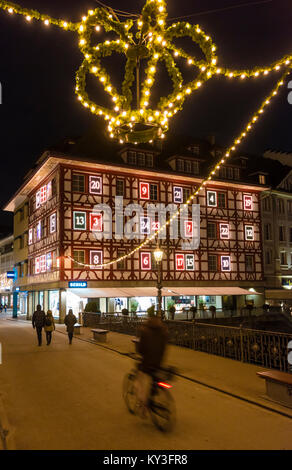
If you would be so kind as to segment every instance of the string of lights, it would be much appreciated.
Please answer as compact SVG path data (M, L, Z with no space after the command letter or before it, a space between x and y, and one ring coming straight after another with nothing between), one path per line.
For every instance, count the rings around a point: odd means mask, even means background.
M286 70L268 96L264 100L259 108L251 117L240 134L236 137L231 145L227 149L223 158L220 158L200 185L188 199L184 205L185 206L190 204L206 185L219 171L221 167L227 160L231 158L239 144L246 138L251 131L253 127L258 121L258 120L263 114L266 108L270 105L271 101L278 93L279 88L284 85L284 81L291 71ZM117 259L98 265L94 265L78 262L68 255L65 257L77 264L85 268L94 269L101 269L110 266L134 255L138 251L139 251L155 239L172 221L178 217L183 209L181 206L172 216L171 218L149 237L144 240L141 244L127 254L122 256Z
M229 79L236 78L241 80L266 76L270 73L292 68L292 55L287 55L265 67L257 66L251 69L235 70L219 66L216 52L217 48L210 37L199 26L184 22L174 23L167 27L166 0L147 0L140 17L136 20L128 19L124 22L120 22L107 6L88 11L87 15L83 16L81 22L75 23L55 19L36 11L23 8L13 3L0 0L0 8L11 14L15 13L24 15L28 23L35 19L43 21L45 25L53 24L65 29L77 32L79 36L78 45L84 56L84 60L76 74L76 83L75 92L80 103L93 114L104 118L108 123L107 128L111 139L118 139L120 143L129 142L134 144L143 143L165 138L170 119L181 110L187 97L202 87L205 82L215 76L222 75ZM118 93L112 83L111 78L101 63L102 58L110 56L114 52L124 54L127 58L124 80L122 86L122 94ZM164 62L173 84L173 90L169 96L161 98L155 109L150 109L151 90L154 84L159 62ZM97 104L90 99L86 90L87 77L90 73L98 79L113 102L112 108L106 108ZM137 62L147 60L145 79L141 86L141 98L136 109L132 109L133 94L132 87L136 77ZM200 60L174 45L173 39L189 36L201 49L205 58ZM102 42L92 46L92 33L101 31L102 26L106 32L114 31L120 39ZM195 79L186 85L177 63L179 59L185 60L187 65L195 69ZM131 30L135 24L137 33Z

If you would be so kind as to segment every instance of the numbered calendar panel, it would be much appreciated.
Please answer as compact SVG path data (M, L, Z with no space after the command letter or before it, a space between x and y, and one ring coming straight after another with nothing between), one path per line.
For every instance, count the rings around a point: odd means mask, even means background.
M252 195L245 195L243 196L244 204L244 210L253 210L253 200Z
M73 211L73 226L74 230L86 230L87 226L86 221L86 212Z
M90 230L94 232L102 232L103 230L103 218L101 213L95 214L91 213L90 216Z
M174 186L173 189L173 195L174 203L183 203L183 188L181 187Z
M90 251L90 265L94 267L96 269L102 269L101 265L103 262L103 252L100 250L94 250Z
M247 226L246 224L245 229L245 240L249 241L253 241L254 239L254 227L252 226Z
M150 187L149 183L145 182L140 182L139 186L140 192L140 199L147 200L151 199L150 198Z
M230 235L229 228L229 224L223 223L221 223L220 226L220 239L229 239Z
M207 205L210 207L217 207L217 193L214 191L207 191Z
M100 176L89 176L89 192L90 194L101 195L102 193L102 177Z
M144 270L151 270L151 253L147 252L148 253L141 253L141 269Z
M221 256L221 271L224 272L230 272L231 270L231 263L230 256Z

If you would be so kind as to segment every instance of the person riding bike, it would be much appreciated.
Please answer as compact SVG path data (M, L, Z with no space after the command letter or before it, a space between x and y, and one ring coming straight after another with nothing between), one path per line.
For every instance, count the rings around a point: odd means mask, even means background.
M141 361L138 367L139 371L138 371L136 387L137 387L137 396L140 403L142 416L146 416L147 403L151 386L153 373L159 369L163 359L166 347L168 336L167 329L161 320L161 317L155 316L154 305L147 310L147 312L149 317L146 323L141 328L139 332L139 342L136 348L142 357Z

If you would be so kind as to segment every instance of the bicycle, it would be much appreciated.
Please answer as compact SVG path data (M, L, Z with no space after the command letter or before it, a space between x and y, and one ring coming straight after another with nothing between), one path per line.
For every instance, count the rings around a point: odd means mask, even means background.
M152 381L147 406L153 423L160 431L165 432L172 430L175 423L176 417L175 404L169 390L173 387L167 382L173 378L175 372L173 367L161 368L151 374ZM136 384L138 368L133 370L124 377L123 392L123 396L129 412L136 415L139 404L136 393Z

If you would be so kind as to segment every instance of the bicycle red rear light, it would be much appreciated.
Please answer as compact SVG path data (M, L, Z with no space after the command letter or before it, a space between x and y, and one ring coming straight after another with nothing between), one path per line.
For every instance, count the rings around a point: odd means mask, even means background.
M168 389L172 388L172 385L162 382L158 382L158 386Z

